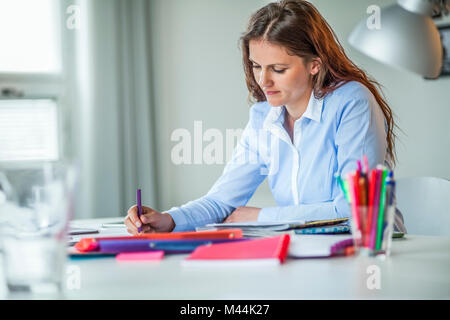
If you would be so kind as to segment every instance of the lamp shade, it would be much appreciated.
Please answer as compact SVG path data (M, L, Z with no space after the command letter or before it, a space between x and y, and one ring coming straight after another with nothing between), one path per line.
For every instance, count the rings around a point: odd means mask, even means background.
M423 14L406 10L403 7L396 4L381 10L380 15L381 24L379 29L369 29L365 19L360 22L352 32L349 37L349 43L358 50L367 55L383 63L396 67L406 69L424 76L428 78L435 78L439 76L442 65L443 51L439 31L430 16Z

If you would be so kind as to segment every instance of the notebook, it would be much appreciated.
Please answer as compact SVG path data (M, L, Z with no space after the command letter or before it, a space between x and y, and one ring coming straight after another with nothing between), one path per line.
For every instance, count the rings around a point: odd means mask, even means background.
M349 233L351 228L347 225L337 225L335 226L331 226L315 227L309 228L297 229L295 230L295 234L330 234Z
M293 258L311 258L330 257L336 255L341 254L344 249L348 247L353 247L353 239L351 235L342 234L340 235L326 235L315 234L311 235L297 235L291 239L288 253L288 257Z
M257 229L253 230L243 230L242 232L244 237L249 238L258 238L269 237L278 236L283 234L287 234L291 236L295 236L295 231L293 230L280 231L266 230Z
M246 265L250 266L273 265L279 265L285 261L290 241L290 236L285 234L278 236L232 243L215 244L198 247L189 257L182 261L182 265L187 266L215 266L219 265L226 266L231 266L235 265L240 266Z
M100 232L96 229L90 228L72 227L70 229L69 227L68 234L71 235L75 235L92 234L97 234Z
M225 223L220 223L208 224L200 229L204 230L208 230L208 228L222 229L235 228L239 228L243 230L243 231L250 230L283 231L294 229L315 227L318 226L324 226L340 224L348 221L348 218L340 218L336 219L317 220L311 221L303 221L299 220L295 221L264 222L254 221L247 222Z
M233 223L222 223L208 224L203 227L197 227L196 231L209 230L225 230L231 228L241 228L244 237L255 238L274 236L282 234L289 234L292 236L297 233L304 233L299 230L320 227L340 225L348 222L348 218L339 218L337 219L318 220L308 221L292 221L270 222L260 222L256 221ZM305 231L305 233L313 233Z
M304 225L306 221L295 221L273 222L263 222L252 221L248 222L223 223L207 224L203 229L214 228L218 229L239 228L244 230L246 229L250 230L261 229L269 231L281 231L290 229L298 227Z

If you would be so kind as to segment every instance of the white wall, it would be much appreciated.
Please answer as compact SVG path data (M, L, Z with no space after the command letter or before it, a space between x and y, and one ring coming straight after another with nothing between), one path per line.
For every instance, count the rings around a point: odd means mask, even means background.
M194 121L203 121L203 132L209 128L216 128L225 134L226 129L242 128L247 124L249 108L238 40L241 34L245 29L248 17L265 1L245 1L235 0L229 1L187 0L151 0L153 70L154 98L157 139L157 155L159 203L159 210L165 210L175 205L179 205L202 196L206 193L222 172L224 165L193 164L189 165L173 165L171 159L171 148L177 144L170 140L171 134L176 128L187 128L192 134L194 130ZM265 182L266 191L260 198L270 204L274 204Z
M176 143L170 140L171 133L178 128L187 128L192 134L195 120L203 120L203 131L209 128L219 128L224 134L226 129L243 128L248 119L247 93L241 61L241 54L237 46L238 40L251 14L269 1L255 0L188 0L151 0L151 11L152 57L154 92L153 102L155 107L159 203L157 209L164 210L197 198L205 194L222 172L224 165L174 165L171 161L171 149ZM396 172L397 177L427 175L450 179L450 139L446 125L450 116L450 77L428 82L413 74L392 69L365 57L349 46L347 38L353 27L362 19L367 17L366 8L372 4L378 4L382 7L395 2L391 0L339 0L317 0L312 1L334 29L350 58L386 87L384 92L396 116L397 122L405 134L400 133L397 145L398 161ZM262 207L275 204L265 181L249 204Z

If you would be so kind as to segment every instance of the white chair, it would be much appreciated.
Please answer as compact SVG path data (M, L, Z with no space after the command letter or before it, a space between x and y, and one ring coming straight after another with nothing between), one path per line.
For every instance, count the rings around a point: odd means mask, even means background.
M433 177L411 177L397 179L396 184L397 207L402 212L406 229L409 234L431 235L443 235L450 236L450 181L445 179Z

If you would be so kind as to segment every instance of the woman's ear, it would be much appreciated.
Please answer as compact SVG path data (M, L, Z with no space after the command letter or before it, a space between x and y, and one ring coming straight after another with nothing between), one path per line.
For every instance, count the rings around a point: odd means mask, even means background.
M311 62L310 63L310 73L313 77L314 76L320 71L322 63L320 58L318 56L317 58L313 58Z

